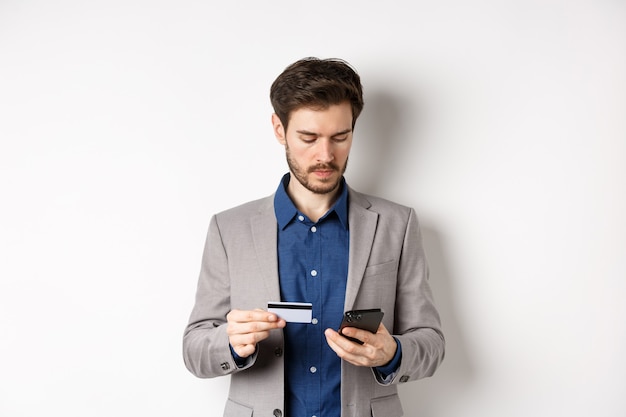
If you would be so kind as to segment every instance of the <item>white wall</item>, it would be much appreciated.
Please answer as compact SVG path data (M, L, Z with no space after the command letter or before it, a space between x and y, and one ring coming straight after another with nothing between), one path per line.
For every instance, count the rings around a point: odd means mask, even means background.
M228 380L197 380L183 368L180 339L192 305L203 242L211 213L273 192L286 168L282 148L274 141L270 127L269 85L288 63L304 56L344 57L362 74L367 104L358 126L348 179L353 186L415 207L422 219L433 281L448 340L447 358L436 377L400 387L407 417L625 416L626 412L626 302L626 3L615 0L336 2L255 1L1 0L0 13L0 416L221 416Z

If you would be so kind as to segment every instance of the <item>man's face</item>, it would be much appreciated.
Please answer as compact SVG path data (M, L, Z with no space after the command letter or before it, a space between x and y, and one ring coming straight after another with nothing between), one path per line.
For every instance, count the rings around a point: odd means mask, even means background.
M279 142L285 146L287 160L290 171L302 187L316 194L327 194L336 190L346 169L352 141L352 110L349 102L333 105L325 109L302 108L292 112L286 133L282 124L275 114L272 118L275 134Z

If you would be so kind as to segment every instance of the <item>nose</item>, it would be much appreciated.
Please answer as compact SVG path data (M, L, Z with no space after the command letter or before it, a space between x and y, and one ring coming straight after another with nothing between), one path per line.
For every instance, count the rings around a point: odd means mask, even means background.
M325 163L331 162L334 158L333 145L329 139L323 139L318 142L318 146L316 158L318 162Z

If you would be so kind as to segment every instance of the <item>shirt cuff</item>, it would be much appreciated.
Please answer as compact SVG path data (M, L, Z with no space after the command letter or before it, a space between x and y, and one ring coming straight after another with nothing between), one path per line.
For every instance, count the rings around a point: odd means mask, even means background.
M381 382L386 383L391 381L400 364L402 355L402 351L400 341L394 336L397 346L396 353L392 359L389 363L383 366L375 367L374 370L378 373L381 378Z

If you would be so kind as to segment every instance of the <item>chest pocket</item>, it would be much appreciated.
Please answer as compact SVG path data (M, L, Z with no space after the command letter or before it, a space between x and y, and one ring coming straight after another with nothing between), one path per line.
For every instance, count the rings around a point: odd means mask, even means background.
M394 260L379 264L371 265L366 268L364 272L364 277L370 277L379 275L383 275L391 273L395 274L395 272L397 269L397 262Z

